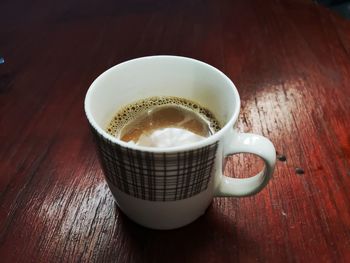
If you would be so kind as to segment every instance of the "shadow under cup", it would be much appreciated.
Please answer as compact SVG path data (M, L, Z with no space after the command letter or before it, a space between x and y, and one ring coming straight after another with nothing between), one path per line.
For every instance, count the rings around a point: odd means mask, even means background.
M223 146L225 142L225 134L230 132L238 116L240 105L239 95L234 85L222 72L207 64L193 59L173 56L153 56L131 60L115 66L105 72L96 79L89 88L85 100L85 111L95 137L101 165L103 169L107 183L120 209L132 220L147 227L158 229L170 229L183 226L193 221L205 212L213 197L222 173ZM223 128L213 135L199 142L170 148L153 148L128 144L110 135L104 130L110 121L121 107L139 100L156 96L173 96L191 100L210 110L219 121Z

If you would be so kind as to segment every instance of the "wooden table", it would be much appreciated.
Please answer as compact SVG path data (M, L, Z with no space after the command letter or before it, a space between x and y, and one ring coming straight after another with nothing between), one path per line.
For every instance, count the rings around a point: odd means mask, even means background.
M7 1L0 2L0 54L6 62L0 65L1 146L0 153L0 262L15 262L349 262L350 258L350 23L311 1L262 1L198 0L160 1L148 0L120 1L115 0L101 1L64 0L60 1ZM242 107L238 129L264 135L273 141L281 160L277 164L274 177L265 190L255 196L247 198L216 198L204 216L189 226L173 231L158 231L146 229L133 223L118 211L103 178L83 109L84 96L91 82L106 69L127 59L154 54L172 54L192 57L207 62L220 69L234 81L241 95ZM244 177L257 171L260 164L251 156L238 155L229 159L226 168L227 176L234 171Z

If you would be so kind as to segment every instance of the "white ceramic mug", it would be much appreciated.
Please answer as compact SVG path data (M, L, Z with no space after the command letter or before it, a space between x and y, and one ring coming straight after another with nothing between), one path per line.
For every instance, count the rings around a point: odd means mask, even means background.
M265 187L272 175L276 159L275 148L269 140L262 136L248 133L240 133L234 129L240 110L240 99L236 88L230 79L217 69L205 63L189 58L174 56L150 56L127 61L111 68L99 76L90 86L85 99L85 111L95 137L101 164L109 187L120 209L132 220L144 226L156 229L172 229L186 225L203 215L214 197L241 197L255 194ZM190 144L168 148L154 148L128 144L110 135L104 130L119 108L138 100L156 96L173 96L189 99L210 110L222 124L222 129L204 140ZM264 169L258 174L249 178L239 179L223 176L223 158L238 153L251 153L263 158L265 165Z

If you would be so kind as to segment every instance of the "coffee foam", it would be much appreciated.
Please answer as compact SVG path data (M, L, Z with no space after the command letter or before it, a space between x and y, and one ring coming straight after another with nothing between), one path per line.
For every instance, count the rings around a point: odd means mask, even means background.
M173 97L150 97L152 98L143 99L127 105L119 110L113 119L112 119L107 128L107 132L113 136L120 138L120 133L124 126L125 126L131 121L135 119L140 115L159 106L166 105L172 105L181 107L185 109L190 110L200 116L208 125L212 133L217 132L221 128L219 123L210 111L194 102L183 98ZM193 140L199 139L188 133L186 135L186 130L181 132L178 131L176 132L179 138L186 137L190 138L191 136ZM164 135L165 138L170 131L168 129Z
M160 129L154 131L150 134L142 134L139 138L137 142L131 141L131 143L142 146L153 147L172 147L179 146L199 141L205 139L206 137L201 136L194 133L188 130L179 128L166 128Z

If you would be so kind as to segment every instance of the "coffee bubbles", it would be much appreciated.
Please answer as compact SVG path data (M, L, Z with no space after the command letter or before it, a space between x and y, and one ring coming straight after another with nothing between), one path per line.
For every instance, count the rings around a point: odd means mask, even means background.
M152 147L172 147L179 146L199 141L208 137L220 129L220 124L211 112L198 104L183 98L171 97L153 97L151 98L142 100L128 105L119 110L107 127L107 132L121 140L133 144Z

